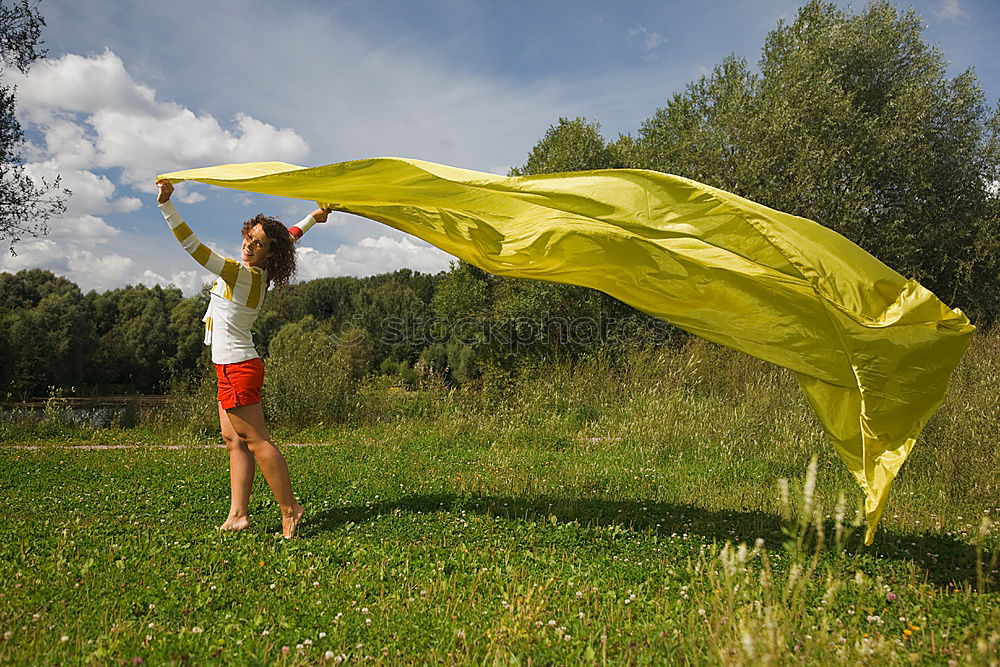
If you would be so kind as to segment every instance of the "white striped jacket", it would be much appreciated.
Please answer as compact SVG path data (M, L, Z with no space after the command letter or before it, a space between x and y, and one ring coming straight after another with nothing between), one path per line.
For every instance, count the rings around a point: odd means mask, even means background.
M200 264L218 277L210 291L211 297L209 306L203 319L205 323L205 344L212 346L212 362L218 364L235 363L258 357L250 330L262 306L267 289L267 270L256 267L248 267L236 260L224 257L203 244L179 215L170 200L158 206L180 245ZM311 215L297 225L305 231L315 222Z

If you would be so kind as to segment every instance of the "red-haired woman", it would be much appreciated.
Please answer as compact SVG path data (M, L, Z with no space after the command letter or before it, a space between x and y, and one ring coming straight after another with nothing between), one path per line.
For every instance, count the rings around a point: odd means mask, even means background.
M271 439L265 424L261 403L264 368L253 343L250 329L258 314L268 288L285 286L295 271L295 241L316 222L326 222L329 209L318 209L296 226L288 228L275 219L259 215L243 223L242 261L225 258L201 244L170 202L173 186L169 181L158 181L158 205L177 240L205 268L219 277L211 289L210 304L204 318L206 329L205 343L210 346L218 380L218 407L221 431L229 453L231 486L231 505L228 517L219 529L231 532L248 528L248 503L257 462L281 509L283 536L293 537L304 512L293 493L286 461Z

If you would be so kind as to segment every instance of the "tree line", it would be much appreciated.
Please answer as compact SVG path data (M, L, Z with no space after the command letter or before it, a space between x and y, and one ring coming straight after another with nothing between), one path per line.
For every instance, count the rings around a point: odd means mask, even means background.
M460 262L449 271L433 275L406 270L363 278L345 277L315 279L268 293L252 333L262 357L279 347L314 358L338 356L356 378L374 372L396 377L402 385L414 385L419 371L436 373L455 386L478 382L485 372L509 372L520 359L549 355L577 356L596 345L611 348L670 340L678 332L599 292L580 287L531 285L527 289ZM75 283L41 268L0 275L0 397L21 398L46 395L55 388L79 395L165 392L211 370L209 349L205 344L202 317L208 302L207 286L197 295L185 298L178 288L138 285L84 294Z

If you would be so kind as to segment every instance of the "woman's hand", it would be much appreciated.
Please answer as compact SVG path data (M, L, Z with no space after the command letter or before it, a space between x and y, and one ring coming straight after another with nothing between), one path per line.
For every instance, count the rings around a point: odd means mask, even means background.
M333 210L329 208L319 208L314 211L310 214L317 223L323 223L327 221L329 213Z
M156 182L159 191L157 201L161 204L166 202L169 200L174 188L173 184L167 180L160 180Z

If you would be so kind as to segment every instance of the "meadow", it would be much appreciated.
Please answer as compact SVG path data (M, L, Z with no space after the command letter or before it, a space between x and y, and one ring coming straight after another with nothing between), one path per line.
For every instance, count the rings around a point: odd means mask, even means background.
M281 540L278 510L260 474L255 482L249 531L232 535L215 532L228 507L227 455L218 444L210 383L195 383L133 428L98 429L67 422L55 398L42 421L12 414L0 421L0 582L0 662L7 664L505 664L999 664L1000 644L996 518L1000 510L1000 335L979 335L953 379L952 389L902 470L874 546L862 546L861 495L821 431L789 373L695 339L680 347L635 350L621 358L596 353L576 363L535 361L472 390L453 390L428 371L409 390L382 376L351 380L334 359L326 366L294 357L269 361L265 405L307 515L298 539Z

